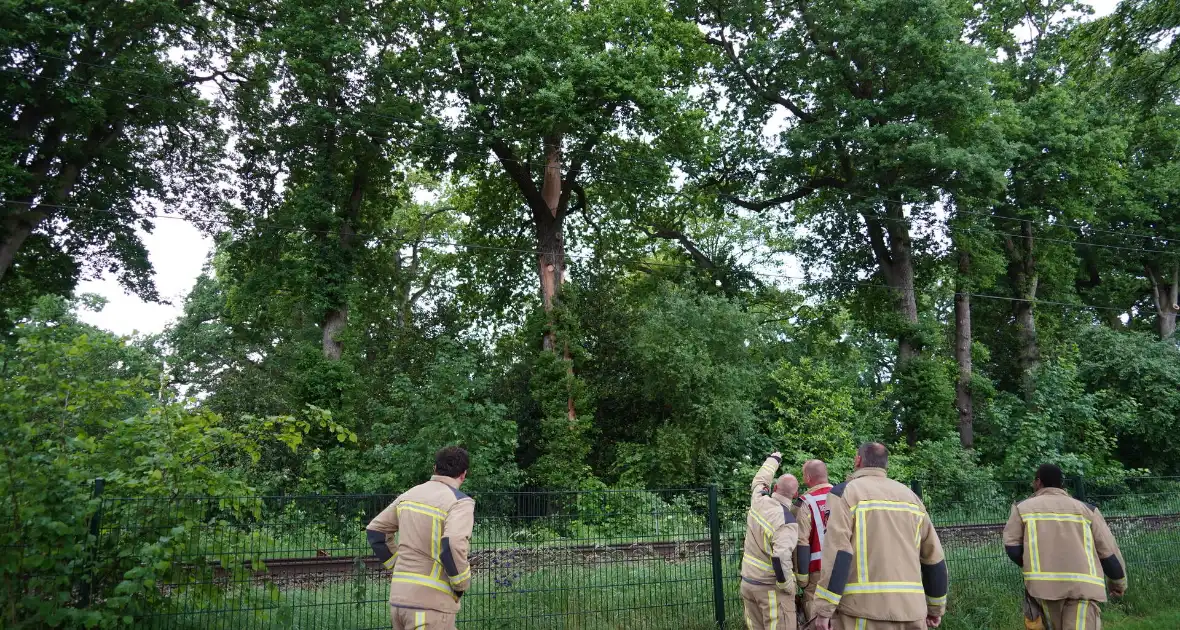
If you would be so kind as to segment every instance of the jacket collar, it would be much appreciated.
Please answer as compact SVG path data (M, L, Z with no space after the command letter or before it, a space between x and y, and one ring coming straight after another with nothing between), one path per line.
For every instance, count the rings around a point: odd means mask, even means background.
M885 469L874 467L864 467L852 473L847 479L850 480L866 477L888 477Z
M777 493L772 493L772 497L783 506L790 509L792 500L785 497Z
M1031 496L1036 497L1048 495L1059 496L1068 496L1068 493L1064 489L1060 488L1043 488L1035 493Z
M834 486L829 483L821 483L809 488L805 494L811 494L821 490L830 489Z
M430 480L440 482L448 486L453 490L458 490L460 486L460 482L458 480L451 477L439 475L432 475Z

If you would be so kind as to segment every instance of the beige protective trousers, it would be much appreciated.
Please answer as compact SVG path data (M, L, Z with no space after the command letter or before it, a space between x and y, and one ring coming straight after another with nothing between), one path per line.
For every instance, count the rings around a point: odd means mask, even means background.
M764 586L753 584L743 580L740 589L746 628L750 630L796 630L796 617L794 597L778 590L772 586Z
M807 585L804 589L802 598L805 618L809 621L815 618L815 591L819 581L820 576L820 572L814 572L809 574L809 580Z
M1046 630L1101 630L1101 615L1098 603L1090 600L1037 600L1041 605L1046 623Z
M432 610L418 609L391 606L391 613L393 630L456 630L456 615Z
M911 622L883 621L851 617L837 612L832 624L833 630L926 630L925 620Z

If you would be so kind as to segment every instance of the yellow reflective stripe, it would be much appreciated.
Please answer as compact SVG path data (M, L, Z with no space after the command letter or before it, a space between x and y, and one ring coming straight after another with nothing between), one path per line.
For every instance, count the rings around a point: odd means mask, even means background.
M426 613L423 611L419 611L415 613L415 630L426 630Z
M452 595L454 592L448 584L432 578L430 576L406 572L398 572L394 571L391 582L425 586Z
M1039 550L1036 521L1032 521L1027 526L1028 535L1030 550L1030 567L1033 572L1040 572L1040 567Z
M387 560L383 562L383 566L388 569L393 569L396 563L397 555L395 551L392 556Z
M767 520L751 508L749 511L750 516L762 527L764 550L768 555L772 555L772 537L774 529Z
M769 614L770 618L769 623L768 630L777 630L778 615L777 604L777 595L776 590L772 589L768 592L769 606Z
M1087 615L1085 614L1087 601L1085 600L1077 601L1077 606L1075 622L1075 630L1085 630L1085 624Z
M838 605L842 596L832 592L821 585L817 585L816 592L816 596L834 605Z
M771 525L767 520L755 511L752 508L749 512L753 518L764 530L764 536L767 533L772 533L774 528Z
M399 505L398 509L399 511L399 517L402 510L408 511L424 515L436 520L441 520L445 518L445 516L441 516L436 512L423 509L416 505L412 506L407 506Z
M844 592L845 595L858 594L899 593L925 593L921 583L911 582L869 582L867 583L857 583L847 585Z
M923 518L919 518L916 525L914 542L915 540L915 547L920 547L921 541L921 530L923 522Z
M858 582L864 582L868 581L867 555L867 548L865 526L865 511L861 510L856 510L856 517L857 541Z
M1041 572L1024 572L1024 580L1041 581L1055 581L1078 582L1105 586L1105 582L1103 578L1079 573L1063 573Z
M808 574L801 574L795 573L794 576L797 582L800 583L806 582L810 579Z
M1054 521L1069 522L1086 523L1088 524L1092 521L1083 515L1067 513L1028 513L1021 515L1022 521Z
M442 570L441 557L441 525L442 521L436 519L432 522L431 543L432 557L434 564L432 570L432 576L436 579L441 578Z
M445 519L447 515L445 512L438 508L427 504L411 501L403 501L397 505L399 505L399 509L404 508L424 513L436 518Z
M766 571L773 571L773 566L758 559L748 554L743 554L743 560L746 561L755 566Z
M462 582L470 577L470 566L468 568L456 575L448 578L452 585L456 585Z
M947 596L946 595L939 597L934 597L926 596L926 604L935 606L945 605L947 601Z
M752 630L754 629L754 625L751 619L748 614L748 613L744 614L745 618L746 626L747 630Z
M1095 560L1096 552L1094 548L1094 542L1091 527L1087 525L1082 525L1085 551L1088 564L1089 574L1096 577L1098 576Z
M866 630L867 621L865 618L858 618L857 623L856 630Z
M854 509L859 510L873 510L896 511L907 512L919 515L925 514L918 505L912 503L896 501L878 500L865 500L857 503Z

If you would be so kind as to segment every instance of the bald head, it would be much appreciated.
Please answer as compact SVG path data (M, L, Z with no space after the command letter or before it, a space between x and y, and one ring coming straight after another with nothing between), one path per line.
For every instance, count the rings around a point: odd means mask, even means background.
M777 479L773 492L782 496L788 499L794 499L798 493L799 484L797 478L791 474L784 474Z
M827 464L820 460L814 459L804 463L802 471L804 484L809 487L813 487L822 484L829 483Z

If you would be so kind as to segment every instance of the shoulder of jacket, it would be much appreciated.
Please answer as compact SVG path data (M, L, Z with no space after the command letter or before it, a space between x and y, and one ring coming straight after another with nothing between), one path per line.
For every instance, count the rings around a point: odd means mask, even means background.
M448 486L457 501L461 501L467 499L473 500L470 496L460 490L456 488L451 488Z
M790 510L789 505L781 504L782 506L782 511L784 519L785 524L791 525L792 524L796 524L797 520Z
M833 486L830 490L828 494L843 498L843 496L850 482L846 481Z

